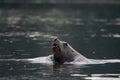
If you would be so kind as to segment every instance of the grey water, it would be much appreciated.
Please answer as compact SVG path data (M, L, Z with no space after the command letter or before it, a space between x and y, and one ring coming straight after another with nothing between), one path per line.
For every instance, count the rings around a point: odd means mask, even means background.
M8 60L11 59L24 59L40 57L47 56L52 54L51 45L53 38L57 37L67 42L74 48L79 52L86 57L90 59L94 59L98 60L107 59L107 60L112 59L120 59L120 5L114 4L58 4L16 4L18 3L10 4L5 3L7 4L2 3L1 5L0 3L0 80L120 80L120 63L117 62L113 63L99 64L77 65L67 65L67 64L59 66L59 65L42 64L38 63L33 63L18 61Z

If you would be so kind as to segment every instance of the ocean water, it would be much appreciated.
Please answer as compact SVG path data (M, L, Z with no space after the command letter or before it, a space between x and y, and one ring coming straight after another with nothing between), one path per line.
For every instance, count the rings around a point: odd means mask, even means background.
M109 5L105 4L94 5L86 4L0 4L0 80L120 80L120 63L114 60L119 60L120 58L120 6L118 5L113 4ZM87 58L96 60L101 61L106 59L109 60L113 60L113 63L97 64L84 64L79 65L71 64L57 65L38 63L33 63L25 61L21 61L21 59L33 59L39 57L47 56L52 54L51 45L52 40L56 37L58 37L58 38L67 42L75 49Z

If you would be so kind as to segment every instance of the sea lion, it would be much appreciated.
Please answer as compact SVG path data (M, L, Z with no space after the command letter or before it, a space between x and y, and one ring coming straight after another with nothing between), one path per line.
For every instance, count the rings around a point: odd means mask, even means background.
M62 64L65 62L71 62L76 61L80 62L80 61L88 63L91 61L79 53L68 44L67 42L59 40L58 38L57 38L53 40L52 45L52 49L55 63Z

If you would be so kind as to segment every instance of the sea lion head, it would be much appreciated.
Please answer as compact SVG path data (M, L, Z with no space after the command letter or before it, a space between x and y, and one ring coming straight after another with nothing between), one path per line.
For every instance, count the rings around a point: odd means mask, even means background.
M73 48L66 42L64 41L62 41L57 38L53 40L52 44L52 48L55 62L60 63L61 64L65 62L69 62L74 60L74 56L75 56Z

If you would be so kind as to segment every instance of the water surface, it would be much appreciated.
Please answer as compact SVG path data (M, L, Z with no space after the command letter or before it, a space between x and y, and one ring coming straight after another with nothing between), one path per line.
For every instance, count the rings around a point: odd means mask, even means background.
M75 4L39 4L41 5L35 4L37 5L31 4L27 5L23 4L24 5L18 4L0 4L0 59L4 59L0 61L0 80L58 80L95 80L119 80L120 78L120 63L95 64L81 65L54 65L55 66L48 64L32 63L19 61L9 61L5 59L24 59L46 56L52 54L51 47L51 42L54 37L58 37L62 40L66 41L74 48L79 52L88 58L93 59L120 59L120 14L120 6L118 5L93 5L83 4L79 5Z

